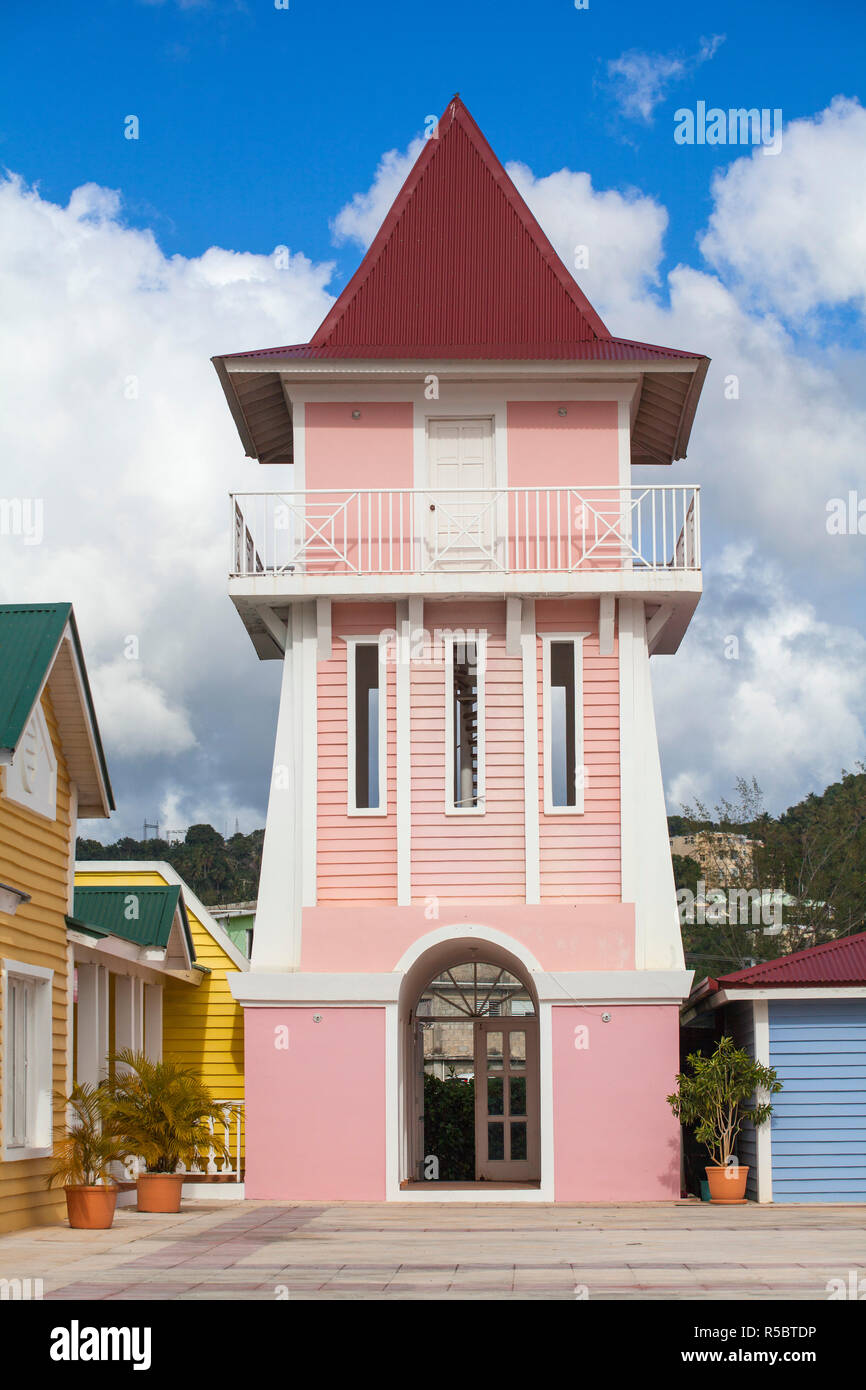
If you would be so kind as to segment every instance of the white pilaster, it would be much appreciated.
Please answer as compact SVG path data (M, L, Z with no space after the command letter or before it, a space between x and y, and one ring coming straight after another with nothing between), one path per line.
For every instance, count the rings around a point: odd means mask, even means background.
M756 1178L757 1200L760 1204L773 1202L771 1119L755 1129L756 1149ZM752 1005L753 1009L754 1049L755 1060L765 1066L770 1066L769 1004L767 1000L753 1000ZM764 1103L771 1098L764 1090L758 1090L757 1103Z
M517 656L521 654L521 640L522 599L508 597L506 601L506 655L511 656Z
M259 887L251 967L253 971L283 971L296 969L300 961L302 893L301 889L302 837L301 831L302 755L303 730L301 705L303 650L303 613L301 604L293 604L291 610L287 630L276 737Z
M651 686L644 603L636 599L621 599L619 605L620 745L621 869L623 902L635 903L635 969L683 970L684 960L677 908Z
M520 641L522 656L523 698L524 785L525 896L527 904L538 904L540 900L540 846L539 823L538 733L537 650L535 621L535 600L524 598L522 605Z
M599 600L599 656L612 656L614 648L615 597L611 594L602 594Z
M401 601L397 603L396 619L398 636L395 650L396 668L396 756L397 874L397 902L399 906L411 906L411 660L412 638L409 601Z
M322 634L316 603L303 604L302 623L303 655L301 677L301 702L303 738L301 750L302 774L300 785L302 789L298 813L301 826L302 856L302 906L315 906L317 901L317 777L318 751L317 708L318 704L317 671ZM330 649L330 615L329 611L328 644Z
M327 661L331 659L332 651L332 606L331 599L319 597L316 601L316 617L318 644L318 661Z
M78 969L78 999L77 1078L79 1083L96 1084L106 1076L109 1039L108 999L108 971L98 964L79 964Z

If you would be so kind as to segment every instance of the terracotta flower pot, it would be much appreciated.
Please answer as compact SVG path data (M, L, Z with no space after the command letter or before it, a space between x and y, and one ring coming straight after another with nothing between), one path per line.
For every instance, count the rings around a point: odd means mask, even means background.
M717 1166L713 1165L705 1168L712 1203L728 1205L745 1203L745 1190L749 1169L748 1165L735 1165Z
M163 1174L150 1172L140 1174L137 1179L137 1208L138 1212L163 1213L175 1213L180 1211L182 1189L184 1178L184 1173Z
M118 1190L112 1183L101 1185L86 1185L66 1186L65 1191L69 1223L71 1228L93 1230L110 1228L113 1222L117 1200Z

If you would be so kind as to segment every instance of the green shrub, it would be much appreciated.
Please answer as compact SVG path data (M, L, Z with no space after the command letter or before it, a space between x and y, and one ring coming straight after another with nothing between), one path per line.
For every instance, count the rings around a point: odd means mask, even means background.
M453 1076L443 1080L431 1074L424 1074L424 1156L435 1156L439 1162L439 1181L475 1181L475 1080L465 1081Z
M767 1102L747 1104L761 1089L769 1096L783 1089L775 1070L758 1063L743 1049L736 1048L733 1038L727 1035L722 1037L712 1055L690 1054L686 1060L691 1073L677 1074L677 1092L666 1098L681 1123L694 1129L695 1138L707 1147L713 1165L726 1167L734 1157L736 1140L744 1122L748 1120L756 1127L765 1123L772 1113L772 1106Z

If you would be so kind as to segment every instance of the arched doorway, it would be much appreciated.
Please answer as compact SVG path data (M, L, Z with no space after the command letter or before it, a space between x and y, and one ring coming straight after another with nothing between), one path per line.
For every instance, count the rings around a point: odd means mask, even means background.
M537 1183L540 1175L539 1068L537 999L519 963L509 954L488 944L452 942L416 963L407 1016L407 1068L408 1170L410 1183Z

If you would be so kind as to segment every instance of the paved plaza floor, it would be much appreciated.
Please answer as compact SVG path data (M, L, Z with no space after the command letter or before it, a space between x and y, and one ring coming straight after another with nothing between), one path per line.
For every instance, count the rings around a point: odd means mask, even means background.
M188 1203L179 1215L162 1217L120 1208L111 1231L76 1232L63 1225L35 1228L0 1237L0 1279L39 1279L45 1300L359 1300L572 1299L827 1300L829 1280L866 1280L866 1207L826 1205L717 1208L705 1203L598 1206L594 1205L278 1203L204 1200Z

